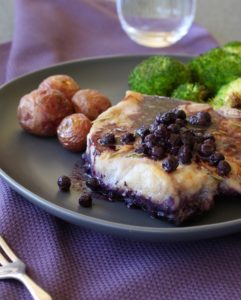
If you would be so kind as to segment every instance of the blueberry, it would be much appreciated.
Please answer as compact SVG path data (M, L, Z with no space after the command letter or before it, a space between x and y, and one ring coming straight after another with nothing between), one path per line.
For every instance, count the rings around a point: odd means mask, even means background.
M143 154L147 155L149 152L149 151L148 147L144 144L141 145L137 148L135 150L136 153Z
M196 143L202 143L204 141L204 137L202 132L194 132L194 138Z
M151 148L157 144L157 139L154 134L150 134L145 137L144 142L148 148Z
M176 110L175 113L176 118L178 118L184 120L186 119L186 115L185 111L181 110Z
M159 124L155 121L153 121L155 122L151 124L149 128L149 131L152 133L156 130Z
M189 118L189 122L191 125L195 125L203 127L204 126L209 126L211 122L211 116L208 112L204 112L202 111L200 112L199 112Z
M154 146L151 150L151 157L154 159L161 159L165 157L165 149L164 151L163 147L159 146Z
M216 149L216 147L214 143L203 143L202 145L201 143L200 149L199 151L202 156L207 157L214 153Z
M176 156L178 154L180 147L178 146L171 146L173 147L169 148L169 153Z
M133 133L128 133L124 134L121 138L121 143L124 144L133 144L135 141L135 137Z
M183 164L187 164L191 163L192 156L192 152L190 148L187 146L182 146L179 151L178 157L180 162Z
M171 124L166 128L169 130L174 133L178 133L180 130L180 126L176 124Z
M169 136L169 133L166 126L163 124L159 124L154 133L154 135L161 138L165 138Z
M172 112L168 112L161 114L157 115L156 120L159 124L160 123L168 125L171 124L175 122L176 118L175 114Z
M170 172L175 171L178 166L178 162L177 158L174 158L176 157L169 155L171 156L169 156L163 160L162 165L163 169L167 172Z
M203 142L203 143L208 144L215 144L215 141L213 139L207 138L209 139L205 139Z
M178 134L172 133L174 134L171 134L168 140L168 144L170 144L172 146L180 146L182 143L181 136Z
M139 136L144 138L144 137L150 133L150 130L143 125L141 127L136 130L137 135L139 135Z
M187 133L185 132L190 132L190 129L189 129L185 127L181 127L180 129L180 133L183 134Z
M93 177L88 177L90 178L86 179L86 186L91 189L91 190L96 191L100 189L100 187L99 183L97 179Z
M209 157L209 161L210 165L215 166L217 166L220 161L225 159L225 158L223 154L219 152L216 152L210 155L212 156Z
M183 132L181 132L181 140L184 145L190 145L188 146L193 147L194 143L195 143L195 139L193 133L191 131L187 130Z
M116 143L116 140L114 134L110 133L106 134L100 139L100 144L103 145L112 145Z
M60 176L58 179L57 183L59 187L60 190L64 192L66 192L70 190L71 182L70 178L67 176Z
M182 127L186 125L186 120L179 118L177 118L175 122L175 124L180 125L178 126Z
M221 176L226 176L230 173L231 169L231 168L230 164L226 161L225 160L221 160L218 164L217 167L218 174Z
M80 196L79 201L79 205L81 205L83 207L91 207L92 205L92 198L90 193L84 193Z
M214 135L208 132L205 132L203 136L204 140L213 140L211 141L215 142L215 137L213 136Z

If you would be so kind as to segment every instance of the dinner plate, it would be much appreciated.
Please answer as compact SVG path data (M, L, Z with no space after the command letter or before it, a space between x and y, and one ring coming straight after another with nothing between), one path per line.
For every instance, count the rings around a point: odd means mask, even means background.
M123 202L107 202L97 195L94 199L92 208L81 208L78 203L79 193L77 189L71 189L70 193L62 193L58 191L57 178L61 175L68 175L72 173L79 161L81 154L69 152L61 147L56 138L44 138L31 135L21 129L16 118L16 110L21 96L37 88L40 82L47 77L54 74L67 74L74 77L79 84L81 88L91 88L99 90L110 98L114 104L122 99L128 87L127 81L128 73L141 61L147 56L116 56L73 61L49 67L21 77L1 87L0 92L0 168L0 174L11 186L15 190L33 203L50 213L69 222L82 226L107 233L119 235L129 238L156 241L175 241L217 237L240 231L241 227L241 202L236 199L224 199L216 201L214 208L197 220L178 228L162 220L152 218L144 211L137 209L128 209ZM187 62L189 58L176 56L181 62Z

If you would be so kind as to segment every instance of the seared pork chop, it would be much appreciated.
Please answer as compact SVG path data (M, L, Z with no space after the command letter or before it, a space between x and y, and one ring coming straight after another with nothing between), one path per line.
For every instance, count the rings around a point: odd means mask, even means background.
M183 101L179 101L164 97L147 96L132 92L127 92L125 98L116 105L110 108L96 119L87 138L87 145L86 156L92 176L96 178L103 189L121 197L130 206L134 205L143 208L156 217L163 217L178 224L197 215L209 210L213 206L215 196L219 194L233 195L241 197L241 119L239 115L226 117L213 110L209 105ZM174 114L175 118L171 120ZM154 136L154 140L150 136Z

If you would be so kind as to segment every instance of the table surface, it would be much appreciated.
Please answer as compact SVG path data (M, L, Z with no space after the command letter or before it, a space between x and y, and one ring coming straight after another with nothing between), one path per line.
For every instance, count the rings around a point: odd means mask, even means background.
M197 0L197 10L196 17L195 21L208 29L218 41L220 45L232 40L241 40L240 22L241 2L240 0ZM14 28L13 20L14 16L14 0L0 0L0 43L8 41L12 39Z

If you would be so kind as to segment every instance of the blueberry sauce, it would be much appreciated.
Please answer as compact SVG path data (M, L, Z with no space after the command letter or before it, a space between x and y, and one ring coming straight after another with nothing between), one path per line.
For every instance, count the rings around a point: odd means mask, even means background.
M156 114L147 128L146 124L141 126L133 132L128 132L121 136L119 139L121 145L126 144L133 145L135 153L141 154L153 160L166 160L162 162L163 169L167 172L172 172L176 170L179 164L187 165L191 163L194 158L196 162L201 161L204 163L209 163L209 166L217 167L221 176L227 176L229 173L226 161L220 168L218 167L219 162L225 159L222 153L217 154L216 149L216 143L214 135L207 130L212 125L212 118L210 113L206 111L198 112L188 117L187 116L184 110L176 108ZM114 145L112 144L118 145L118 140L112 132L105 134L100 138L100 145L110 147Z

